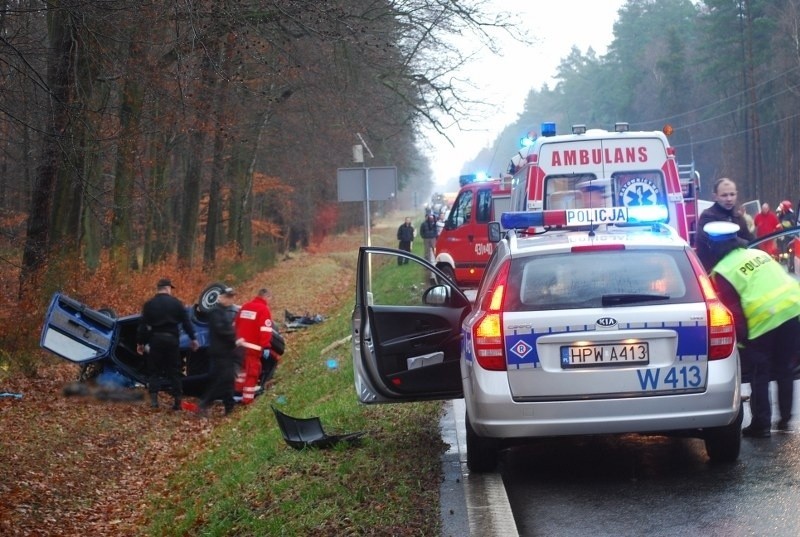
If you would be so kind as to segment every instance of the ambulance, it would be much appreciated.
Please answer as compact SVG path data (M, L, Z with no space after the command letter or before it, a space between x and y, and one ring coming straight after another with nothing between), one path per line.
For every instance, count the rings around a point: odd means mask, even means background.
M509 169L512 186L511 206L513 211L535 211L559 209L605 209L615 207L647 207L666 212L661 220L672 227L689 243L693 244L697 214L697 195L699 187L699 175L692 170L682 174L677 164L674 149L669 145L667 134L672 132L668 125L663 131L630 131L627 123L616 123L613 132L600 129L588 129L583 125L573 125L572 134L557 135L555 123L543 123L540 136L513 156Z
M493 249L493 245L488 236L488 222L499 221L502 213L510 210L511 190L511 177L488 179L481 179L477 174L461 175L459 180L461 187L451 207L443 229L436 242L436 266L462 288L477 287Z

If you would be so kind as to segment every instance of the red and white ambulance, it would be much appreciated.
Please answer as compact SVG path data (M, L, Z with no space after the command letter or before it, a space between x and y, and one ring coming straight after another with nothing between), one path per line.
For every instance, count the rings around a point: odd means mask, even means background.
M661 220L676 229L681 237L692 244L697 214L697 173L680 174L674 151L663 131L629 131L627 123L617 123L613 132L599 129L588 130L582 125L573 125L572 134L556 135L555 123L544 123L539 137L512 158L509 171L512 175L512 211L622 207L649 207L662 211L667 207L667 213Z

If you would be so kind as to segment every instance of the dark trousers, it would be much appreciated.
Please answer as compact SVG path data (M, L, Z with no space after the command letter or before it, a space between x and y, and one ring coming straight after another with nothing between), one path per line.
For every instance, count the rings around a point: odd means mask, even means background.
M231 411L234 406L234 384L238 368L238 358L235 349L225 353L217 354L211 356L210 376L210 382L205 392L200 401L199 405L201 409L207 408L217 399L222 400L226 413Z
M172 393L176 400L182 398L182 376L180 368L180 360L179 341L177 337L170 334L160 333L154 333L150 339L147 360L150 377L148 384L148 391L152 394L158 393L161 387L161 378L168 379L172 387Z
M411 241L404 241L400 240L399 243L398 249L403 250L409 252L411 251ZM398 257L398 265L407 264L408 262L408 258Z
M769 380L776 380L778 391L778 406L781 420L788 422L792 416L793 389L794 381L793 373L798 357L798 334L800 334L800 321L795 317L776 328L748 342L742 352L742 359L751 370L751 393L750 402L752 417L751 426L755 429L771 429L772 409L769 394Z

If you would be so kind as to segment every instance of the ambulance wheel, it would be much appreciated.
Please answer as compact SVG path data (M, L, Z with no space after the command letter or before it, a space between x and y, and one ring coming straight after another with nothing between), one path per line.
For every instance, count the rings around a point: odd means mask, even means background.
M474 430L471 425L468 413L465 420L467 455L467 463L468 469L472 472L479 473L490 472L496 469L499 451L499 445L497 440L488 438L480 437Z
M452 283L456 282L455 278L455 274L453 268L449 265L445 264L438 267L451 281ZM442 281L438 282L443 284L448 282Z
M197 308L200 313L208 313L216 304L220 295L228 286L223 283L216 282L205 288L200 295Z
M740 451L741 441L741 427L743 420L743 406L740 404L739 412L735 420L729 425L706 430L704 439L707 453L711 461L715 463L733 463L738 459Z

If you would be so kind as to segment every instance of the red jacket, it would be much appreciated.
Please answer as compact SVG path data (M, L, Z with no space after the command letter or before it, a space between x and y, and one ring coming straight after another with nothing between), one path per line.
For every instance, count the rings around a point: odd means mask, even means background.
M257 295L249 302L243 305L235 317L235 321L237 343L245 348L254 350L260 352L266 349L270 348L273 329L270 310L266 299Z

